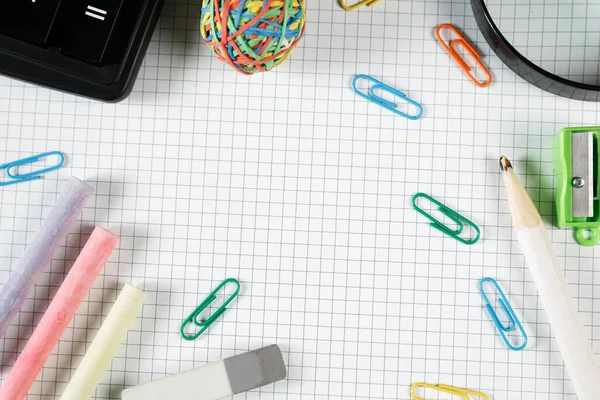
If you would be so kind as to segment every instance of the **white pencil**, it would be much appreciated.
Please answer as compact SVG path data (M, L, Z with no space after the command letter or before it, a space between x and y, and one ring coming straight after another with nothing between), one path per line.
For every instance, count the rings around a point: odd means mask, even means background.
M500 164L503 171L505 185L516 231L527 263L537 287L539 295L543 303L555 337L564 359L565 364L579 400L597 400L600 396L600 371L595 360L595 356L572 298L563 273L559 265L540 215L516 175L509 160L505 157L500 157Z

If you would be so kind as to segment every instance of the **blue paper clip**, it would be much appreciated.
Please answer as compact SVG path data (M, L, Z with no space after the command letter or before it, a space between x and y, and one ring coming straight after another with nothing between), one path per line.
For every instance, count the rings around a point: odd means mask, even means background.
M9 180L0 183L0 187L34 180L40 179L42 174L61 168L64 164L64 156L61 152L55 151L51 151L19 160L0 165L0 171L5 169ZM59 161L56 165L46 168L19 175L10 171L13 169L28 164L36 162L43 158L47 157L55 155L59 156Z
M239 281L233 278L229 278L225 280L211 292L207 298L184 320L180 328L180 332L183 338L188 341L195 340L205 331L227 310L227 305L236 298L241 288ZM233 294L223 303L215 313L205 320L198 320L199 315L214 301L217 299L216 293L229 283L234 283L237 287ZM193 323L196 326L201 328L198 332L193 335L187 335L184 331L186 327L189 323Z
M360 96L385 108L399 115L411 120L415 120L420 119L423 113L423 109L421 105L408 97L403 93L380 81L370 76L364 74L360 74L355 77L352 83L353 91ZM379 90L392 94L405 100L419 109L419 113L416 115L410 115L398 110L398 105L375 94L375 90ZM357 81L362 78L368 80L374 83L374 85L370 87L367 94L360 91L357 87Z
M512 350L519 351L525 348L528 342L528 338L524 329L502 290L496 280L490 277L487 277L480 280L479 290L486 304L486 308L492 320L506 345ZM484 282L491 282L495 287L500 297L498 302L504 311L508 319L508 326L506 326L502 323L483 288ZM517 327L523 336L523 343L517 347L511 344L506 335L506 334L515 330Z

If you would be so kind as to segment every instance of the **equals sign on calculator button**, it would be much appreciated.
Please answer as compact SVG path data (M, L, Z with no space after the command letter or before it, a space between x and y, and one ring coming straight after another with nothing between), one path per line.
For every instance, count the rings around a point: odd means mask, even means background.
M104 21L107 13L107 11L91 6L88 5L86 10L85 15L99 20Z
M105 62L105 55L110 53L109 46L123 46L120 41L111 40L116 32L121 32L117 27L118 23L134 26L138 19L126 19L120 18L123 13L122 0L94 0L92 5L82 0L76 2L70 17L65 25L61 46L61 53L85 62L101 65ZM127 4L134 2L127 0Z

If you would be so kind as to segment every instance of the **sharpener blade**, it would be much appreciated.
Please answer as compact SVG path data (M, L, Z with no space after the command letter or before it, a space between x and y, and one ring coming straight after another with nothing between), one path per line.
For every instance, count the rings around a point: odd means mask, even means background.
M570 183L572 186L572 217L593 217L593 137L592 132L574 132L571 137L572 145L572 179Z

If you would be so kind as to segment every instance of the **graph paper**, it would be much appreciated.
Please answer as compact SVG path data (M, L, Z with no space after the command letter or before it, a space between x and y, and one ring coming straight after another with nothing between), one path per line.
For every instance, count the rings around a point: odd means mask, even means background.
M410 399L410 386L419 380L481 390L494 399L576 399L561 356L520 249L512 224L497 160L500 155L507 155L550 228L553 223L553 175L549 140L563 127L597 125L598 104L566 100L541 91L519 79L491 52L477 28L467 1L387 1L346 13L332 0L307 3L307 33L290 59L273 72L246 77L221 64L199 39L199 0L168 0L131 97L119 104L102 104L0 77L0 162L58 149L68 155L65 167L41 180L0 189L0 283L4 283L72 174L94 186L96 192L1 343L3 378L7 374L96 223L116 233L121 241L30 391L28 399L58 399L124 283L136 284L149 294L142 311L98 387L95 399L119 399L123 389L274 343L281 347L288 369L288 379L235 397L239 399ZM600 281L598 248L577 246L569 230L552 229L551 237L595 351L600 353ZM522 353L507 350L485 310L477 282L487 275L499 281L529 336L529 345ZM412 195L425 191L478 224L483 236L474 246L465 246L433 229L411 206ZM435 41L434 30L441 23L454 23L480 51L495 80L487 90L475 87ZM180 324L219 282L228 277L239 279L243 290L224 316L197 340L186 343L179 334ZM354 75L366 73L405 93L424 107L422 120L408 121L355 95L350 87Z

